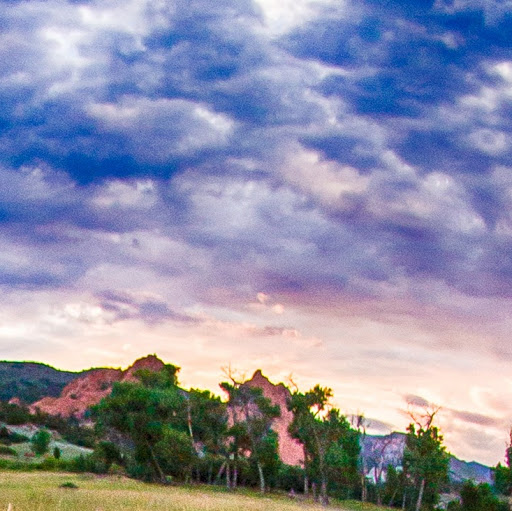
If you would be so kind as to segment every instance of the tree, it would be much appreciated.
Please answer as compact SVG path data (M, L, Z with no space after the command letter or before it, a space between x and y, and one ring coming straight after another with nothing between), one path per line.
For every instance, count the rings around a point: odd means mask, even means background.
M229 395L228 408L232 424L227 433L232 438L231 451L235 460L235 486L236 484L236 459L245 452L250 452L250 459L255 463L258 473L261 493L265 493L265 470L274 462L277 451L277 437L272 438L271 428L273 420L281 415L279 406L273 405L269 399L263 396L262 390L236 381L233 377L231 382L224 382L219 385ZM229 472L227 472L227 479L229 484ZM229 471L229 460L226 466Z
M506 449L505 456L506 461L506 465L504 466L499 463L494 469L494 474L495 486L498 492L504 495L510 495L512 492L512 469L511 465L512 461L512 427L509 433L509 442Z
M441 483L448 480L449 456L443 444L443 437L433 423L434 418L438 409L427 413L420 419L415 419L415 423L411 423L407 430L406 442L403 459L403 465L407 480L411 484L416 502L414 511L420 511L423 505L428 509L432 509L437 502Z
M506 502L501 502L492 492L491 485L484 483L476 485L471 481L466 481L461 490L461 504L459 507L460 511L508 511L509 508Z
M195 450L198 454L196 469L199 480L201 466L206 470L205 479L208 483L212 482L214 466L220 466L226 457L227 453L226 443L227 423L226 403L222 402L219 396L214 396L211 392L192 388L187 394L187 417L189 433Z
M33 436L31 440L31 449L35 454L39 456L44 454L48 452L49 446L52 438L51 434L48 430L44 429L39 429Z
M58 460L59 459L61 458L61 449L59 447L55 446L53 450L53 457Z
M156 445L165 440L169 427L182 432L187 432L187 408L185 400L185 393L177 385L177 374L180 369L168 363L161 371L157 372L143 370L136 372L139 382L129 382L115 383L111 394L100 402L95 408L94 412L98 419L98 428L111 428L128 437L132 441L135 463L134 474L141 478L166 482L166 478L161 462L156 453Z
M304 450L304 465L305 471L304 492L308 494L309 478L320 482L320 494L323 505L328 503L328 488L330 480L344 485L357 483L357 472L359 452L359 433L351 427L348 421L339 411L330 406L330 399L332 395L332 390L328 388L323 388L318 385L306 393L296 391L292 394L288 407L294 415L289 431L291 435L302 443Z

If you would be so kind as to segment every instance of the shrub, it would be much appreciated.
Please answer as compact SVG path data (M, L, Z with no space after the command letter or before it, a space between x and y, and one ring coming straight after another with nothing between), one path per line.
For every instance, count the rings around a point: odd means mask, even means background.
M59 447L55 446L53 450L53 457L58 460L61 458L61 449Z
M17 456L17 451L12 448L4 445L0 445L0 455Z
M51 440L51 436L50 432L44 429L42 429L35 433L31 440L31 448L34 453L39 456L48 452L49 446Z
M63 483L58 487L62 488L69 489L77 489L79 488L75 483L68 481Z

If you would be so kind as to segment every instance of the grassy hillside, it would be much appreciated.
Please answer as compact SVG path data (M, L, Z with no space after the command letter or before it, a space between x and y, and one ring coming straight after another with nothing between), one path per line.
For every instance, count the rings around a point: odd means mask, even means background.
M316 504L290 501L287 497L273 496L262 497L254 493L243 492L234 494L228 493L221 488L191 487L165 487L145 484L124 478L48 473L0 472L0 510L7 509L11 503L14 511L53 511L60 509L71 511L152 511L156 509L166 511L238 511L242 509L250 511L319 511L326 508ZM378 508L374 506L348 502L338 505L334 505L330 508L350 511L385 511L386 508ZM79 489L62 488L59 486L66 482L75 484Z
M58 370L46 364L31 362L16 362L0 361L0 401L7 401L14 397L16 397L26 403L32 403L46 396L55 397L59 395L64 387L70 382L86 372L78 373Z

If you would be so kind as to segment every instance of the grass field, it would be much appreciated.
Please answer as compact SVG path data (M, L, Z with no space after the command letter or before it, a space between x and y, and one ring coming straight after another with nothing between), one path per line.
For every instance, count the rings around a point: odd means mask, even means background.
M101 477L83 474L0 472L0 511L7 511L10 503L13 511L241 511L318 511L325 508L313 503L291 501L285 496L263 496L245 491L230 494L221 488L199 487L164 487L156 485L149 485L125 478ZM384 509L356 502L334 504L331 508L350 511L384 511ZM79 489L60 488L60 485L67 482L75 483Z

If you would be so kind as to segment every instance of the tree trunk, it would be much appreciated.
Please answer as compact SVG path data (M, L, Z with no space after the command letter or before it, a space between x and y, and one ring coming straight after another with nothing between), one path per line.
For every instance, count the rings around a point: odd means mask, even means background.
M262 466L260 462L258 460L257 465L260 482L260 490L262 494L265 493L265 481Z
M211 463L209 464L208 473L208 477L207 482L208 480L208 485L211 485L212 483L212 477L213 467L213 463Z
M146 444L148 448L151 458L153 465L157 472L161 483L165 485L167 481L165 476L157 460L153 450L151 446L147 440Z
M402 501L402 505L401 509L404 510L405 510L406 504L406 492L404 488L404 491Z
M420 511L421 507L424 490L425 484L425 478L422 478L421 480L419 492L415 510L418 511Z
M229 461L226 466L226 485L228 490L231 489L231 481L230 470L230 466Z
M304 495L307 499L309 492L309 481L307 473L305 471L304 478Z
M388 507L393 507L394 505L394 500L398 491L398 485L397 485L394 490L390 500L388 504Z
M217 483L221 478L223 474L226 467L227 462L225 460L221 466L215 478L215 481L213 482Z
M325 477L322 477L321 490L321 504L326 507L329 503L329 501L327 493L327 481Z
M364 471L361 477L361 500L362 502L366 502L367 498L367 490L366 477Z

